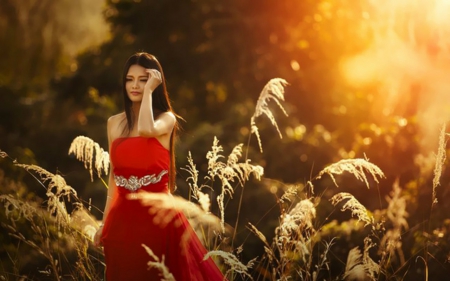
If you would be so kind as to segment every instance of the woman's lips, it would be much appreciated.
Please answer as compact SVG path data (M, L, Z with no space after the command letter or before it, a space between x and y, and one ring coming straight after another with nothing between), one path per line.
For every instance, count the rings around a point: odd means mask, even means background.
M140 92L134 91L133 91L129 93L132 93L130 94L135 96L140 95Z

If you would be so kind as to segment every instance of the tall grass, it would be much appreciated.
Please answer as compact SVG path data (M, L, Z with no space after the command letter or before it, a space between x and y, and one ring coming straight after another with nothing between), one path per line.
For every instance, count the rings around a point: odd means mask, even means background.
M14 165L22 168L29 172L46 190L46 197L44 201L32 200L26 197L26 193L18 190L6 182L2 182L2 190L12 188L11 193L0 195L5 218L1 225L13 239L17 240L19 246L26 245L29 250L27 257L40 257L46 259L47 265L31 275L23 276L18 268L7 269L3 267L2 280L23 280L44 279L49 276L53 280L101 280L98 267L103 265L100 258L101 252L90 245L98 225L96 221L87 208L85 203L77 196L77 192L67 184L62 176L53 174L38 166L21 164L14 161ZM10 158L6 153L2 152L3 158ZM12 261L13 265L19 263Z
M142 193L130 199L139 200L149 208L149 212L156 214L154 223L164 224L172 222L174 210L184 212L209 251L204 258L213 257L220 266L227 278L233 280L402 280L412 263L421 256L419 252L405 256L401 237L409 230L407 206L409 196L403 193L397 180L393 186L391 193L385 198L387 205L385 209L369 210L350 192L337 192L329 198L324 198L324 194L315 195L314 185L327 175L338 188L336 177L344 173L349 173L369 188L385 177L383 171L367 159L344 159L325 167L308 182L305 189L291 185L278 200L280 212L278 225L273 230L271 241L252 223L247 223L247 230L261 241L263 254L245 262L239 258L245 246L233 247L238 224L233 229L228 226L225 200L234 200L234 191L238 185L244 188L251 176L261 181L264 171L261 166L252 164L247 156L241 161L244 145L239 143L226 157L218 139L214 138L211 149L206 155L208 166L203 184L190 152L187 156L188 165L182 169L188 173L187 183L190 189L189 199L163 194ZM92 246L92 238L99 225L91 213L89 204L79 197L75 189L69 186L61 175L55 175L38 166L17 163L1 150L0 157L11 160L12 164L25 169L46 189L46 197L43 202L26 198L18 192L0 195L6 220L1 225L16 242L18 246L25 244L35 254L45 259L47 265L30 275L23 274L11 252L11 266L0 275L1 280L22 280L45 277L51 280L101 280L104 268L102 251ZM74 140L69 150L84 164L92 179L107 172L109 164L108 154L93 140L81 136ZM261 152L262 144L255 118L266 114L282 136L267 102L274 99L287 116L279 100L284 100L284 87L288 83L282 79L272 79L263 89L250 123L251 130L257 137ZM432 188L432 206L438 203L436 193L445 158L446 135L444 126L441 131ZM333 250L341 238L358 232L359 246L348 249L345 260L339 260ZM160 269L162 280L173 280L173 276L164 264L164 257L156 257L147 245L142 245L149 255L148 266ZM337 211L349 212L347 221L340 222L317 216L322 204L330 204L333 213ZM218 191L216 201L219 211L217 216L211 212L212 201L205 189ZM423 247L425 271L429 253L427 247ZM239 200L239 215L243 197L241 192ZM13 185L4 181L2 185Z

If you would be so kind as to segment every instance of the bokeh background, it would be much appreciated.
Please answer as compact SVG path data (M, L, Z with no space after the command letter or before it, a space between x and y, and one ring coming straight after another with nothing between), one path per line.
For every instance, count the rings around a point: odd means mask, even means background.
M438 202L435 209L431 209L433 172L440 128L450 117L450 0L444 0L277 0L243 0L213 1L209 0L163 1L137 0L21 1L1 0L0 8L0 148L21 163L35 164L64 177L83 199L102 210L106 189L100 180L91 181L83 165L67 153L72 140L79 135L87 136L107 148L106 119L122 110L120 78L124 62L133 52L144 51L154 54L162 64L175 111L184 118L177 146L178 194L186 197L188 174L180 168L186 165L189 150L203 177L207 168L206 154L216 135L228 155L236 144L241 143L252 162L265 168L263 181L251 180L245 187L235 245L245 245L241 257L244 262L263 253L260 242L244 226L251 221L269 238L273 236L280 212L276 201L289 185L296 184L300 189L324 167L341 159L366 157L384 171L386 178L368 190L363 183L345 175L339 179L339 189L326 177L315 184L315 190L325 201L339 191L349 191L370 210L386 208L385 198L396 180L409 199L407 207L409 228L402 235L403 247L408 263L405 280L424 280L424 267L414 257L427 255L430 281L450 274L450 207L447 203L450 199L448 171L444 170L440 186L436 189ZM283 136L281 140L268 118L260 117L257 121L264 151L260 153L255 136L250 135L250 120L261 90L270 78L282 77L289 82L283 104L289 116L284 116L275 103L270 104ZM21 169L16 168L10 161L2 160L0 166L2 182L11 179L25 184L30 198L44 197L45 189ZM359 239L342 238L332 251L344 263L347 250L362 244ZM343 215L337 212L329 217L332 207L318 208L317 226ZM226 219L232 227L237 219L238 199L228 201ZM24 273L38 270L31 260L20 264ZM9 260L4 246L1 250L3 269L7 268ZM13 240L2 230L2 245L15 244ZM100 219L101 213L93 208L92 213ZM242 188L236 185L236 195Z

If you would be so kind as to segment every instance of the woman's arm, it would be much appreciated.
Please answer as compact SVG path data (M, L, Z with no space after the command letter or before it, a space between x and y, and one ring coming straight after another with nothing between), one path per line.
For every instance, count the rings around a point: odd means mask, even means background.
M149 74L149 78L144 88L143 98L141 104L138 121L138 133L140 136L151 137L156 137L164 135L171 133L172 130L175 124L176 118L172 112L165 112L159 115L156 121L153 116L152 98L152 94L155 89L160 85L162 81L160 72L154 69L148 69L146 70Z

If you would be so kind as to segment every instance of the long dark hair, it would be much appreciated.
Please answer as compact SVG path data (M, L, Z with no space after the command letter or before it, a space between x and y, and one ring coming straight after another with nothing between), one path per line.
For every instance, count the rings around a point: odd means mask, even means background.
M173 110L171 105L166 87L165 77L161 66L156 57L145 52L139 52L129 57L125 64L122 79L122 90L124 98L124 103L127 125L124 129L124 134L128 136L133 128L136 117L132 109L132 102L129 98L126 89L126 79L129 68L133 65L138 65L148 69L156 69L161 73L162 83L152 92L152 105L154 118L156 119L158 115L164 112L172 112L178 119L179 117ZM176 176L175 153L175 140L178 128L178 121L176 120L170 139L170 150L169 148L170 156L169 179L169 188L172 193L176 188L175 182Z

